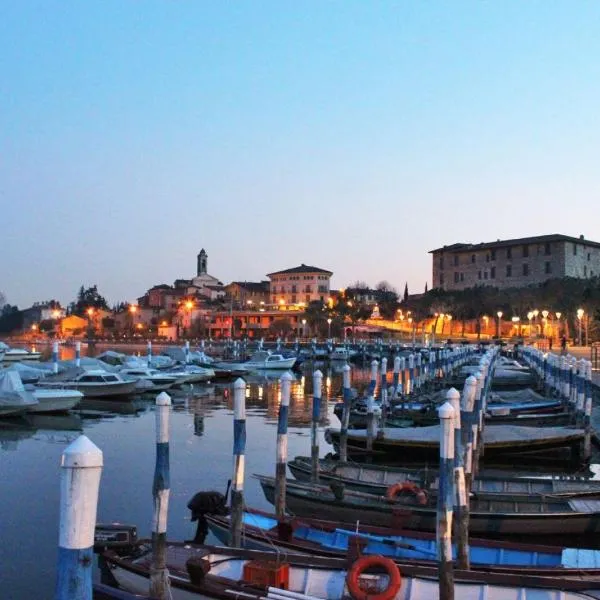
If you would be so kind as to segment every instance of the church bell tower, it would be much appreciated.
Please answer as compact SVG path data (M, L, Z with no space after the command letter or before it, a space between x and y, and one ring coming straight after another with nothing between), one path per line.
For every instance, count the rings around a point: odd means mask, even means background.
M197 256L197 277L207 273L207 254L203 248Z

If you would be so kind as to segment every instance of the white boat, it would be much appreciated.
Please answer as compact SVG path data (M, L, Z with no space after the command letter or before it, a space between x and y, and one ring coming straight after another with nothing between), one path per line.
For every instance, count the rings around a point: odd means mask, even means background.
M267 370L271 369L284 370L292 369L297 360L296 357L287 358L278 353L272 353L268 351L259 351L252 355L249 360L242 362L220 362L215 364L216 368L250 370Z
M38 384L40 388L57 389L74 389L83 393L85 397L116 397L129 395L135 393L136 389L137 380L132 378L128 378L120 374L98 369L89 371L79 368L74 368L52 376L47 377Z
M0 376L0 417L9 416L15 416L23 414L38 403L31 393L26 391L18 374L13 371L6 370Z
M166 390L179 383L179 377L174 374L162 372L156 369L145 367L125 367L120 370L121 374L137 380L138 385L135 387L140 391L148 391L150 392Z
M33 396L38 402L38 404L28 409L28 413L42 413L65 412L76 407L84 396L81 391L69 389L47 389L35 387L30 390Z
M215 371L211 368L198 366L193 364L187 364L179 370L172 370L168 373L175 374L181 374L187 376L187 383L191 384L194 383L198 383L210 381L215 378Z
M39 361L42 353L30 351L20 348L14 348L10 347L5 343L0 341L0 352L3 354L0 358L3 362L12 362L35 361Z
M344 361L348 360L355 355L356 355L356 351L354 351L342 346L334 348L329 354L329 360L340 360Z

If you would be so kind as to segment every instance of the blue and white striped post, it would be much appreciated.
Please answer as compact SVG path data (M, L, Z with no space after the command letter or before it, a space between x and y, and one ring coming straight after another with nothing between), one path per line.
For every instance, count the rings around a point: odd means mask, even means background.
M152 343L153 342L149 341L147 343L147 363L149 367L152 365Z
M152 529L152 542L153 554L150 577L150 596L162 600L167 600L170 595L169 577L166 564L166 540L168 508L170 491L169 431L169 422L171 399L167 392L161 392L156 399L156 459L153 486L154 509Z
M288 418L292 376L287 372L280 377L281 393L281 399L279 411L277 435L276 456L276 468L275 507L276 517L283 520L285 513L286 479L287 457L287 440Z
M350 377L351 371L350 367L347 363L342 369L343 375L343 407L342 420L340 432L340 459L343 463L347 461L347 442L349 421L351 405L351 384Z
M246 437L246 425L245 400L246 382L239 377L233 384L234 391L233 454L233 471L231 495L230 540L233 547L241 547L241 537L244 497L243 498Z
M374 359L371 363L370 382L368 387L367 396L374 395L377 384L378 374L378 365L379 365L378 361Z
M311 432L311 482L316 483L319 479L319 453L318 426L320 418L320 406L322 395L322 383L323 375L320 370L316 370L313 374L313 402L312 409Z
M420 352L415 355L415 385L417 390L419 390L421 386L422 368L422 357Z
M185 362L187 364L191 363L190 362L190 345L189 341L186 340L184 348Z
M380 400L382 404L385 404L387 397L387 358L383 357L381 360L380 377L381 377L380 388L381 386L380 393Z
M408 388L407 393L412 395L413 391L415 378L414 380L415 359L414 354L411 353L408 358Z
M53 342L52 349L52 353L53 371L54 373L58 373L58 361L59 347L58 342Z
M366 449L368 453L372 452L373 448L373 441L375 433L375 426L374 409L375 401L373 396L368 396L367 401L367 419L366 424L367 430Z
M406 369L406 359L403 357L400 362L400 377L401 381L400 383L401 393L404 397L407 393Z
M94 535L100 479L103 465L103 453L86 436L82 435L64 450L61 461L59 539L58 568L54 600L92 600L92 571L94 567L93 555Z
M592 389L592 361L585 361L584 380L585 407L584 412L584 436L583 457L584 461L589 462L592 454L591 443L592 428L591 425L592 403L592 398L593 394Z
M400 360L401 360L399 356L395 356L393 366L393 399L397 398L398 394L398 390L400 370Z
M454 484L454 420L455 416L453 406L447 401L438 411L440 422L440 454L439 485L437 505L437 523L436 532L439 567L439 600L453 600L454 594L452 545L451 533L452 531Z
M461 432L462 446L464 454L463 461L465 473L466 487L467 494L469 493L472 486L473 443L473 438L474 430L472 426L474 417L473 413L477 391L477 378L471 374L465 381L461 402Z
M582 358L577 362L576 385L576 409L577 413L576 424L579 428L583 426L585 417L585 379L587 367L587 361Z
M75 363L76 367L80 367L81 363L81 342L77 341L75 344Z

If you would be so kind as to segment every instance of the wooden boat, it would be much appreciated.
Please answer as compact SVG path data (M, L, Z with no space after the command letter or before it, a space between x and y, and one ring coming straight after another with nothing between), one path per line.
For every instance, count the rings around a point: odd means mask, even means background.
M584 430L564 427L547 427L543 428L512 425L488 425L484 428L483 437L486 462L496 462L502 459L512 458L518 464L530 457L535 458L540 455L545 459L551 458L551 451L564 460L579 461ZM439 456L440 429L438 424L434 426L398 428L380 428L373 442L373 451L391 458L401 457L403 461L410 460L437 460ZM348 430L348 450L365 451L367 442L367 430ZM325 440L337 449L339 445L340 429L327 428L325 432Z
M437 489L437 469L416 469L353 463L322 459L319 462L319 480L326 483L333 481L344 484L347 488L378 495L384 495L389 486L407 481L413 482L426 489ZM472 483L472 494L505 494L513 497L537 495L568 496L590 494L600 494L600 480L593 480L588 477L581 477L560 475L532 476L515 476L499 471L482 471ZM311 457L297 457L288 462L288 467L295 478L300 481L310 481L312 469Z
M218 598L222 600L322 600L342 600L351 596L348 586L364 585L364 578L360 578L359 563L364 564L365 556L348 565L349 560L296 554L168 543L166 564L170 582L170 592L172 600L184 600ZM593 594L600 595L600 583L596 577L561 578L454 570L455 597L467 600L484 597L488 600L583 600ZM435 600L439 597L438 568L415 565L398 566L383 557L370 557L377 569L368 575L368 593L375 595L393 586L389 597L395 600ZM152 560L151 544L141 542L130 554L120 555L113 549L102 554L119 586L127 592L147 594Z
M483 498L471 497L469 531L479 536L496 537L506 535L535 536L578 535L600 533L600 498L558 498L541 496L536 501L497 499L490 496ZM346 489L341 485L326 486L288 480L286 487L286 506L290 514L310 517L318 514L323 519L351 523L360 523L382 527L435 531L436 525L436 507L430 496L424 504L409 504L409 498L391 502L384 497ZM275 479L266 476L255 475L259 480L266 498L269 502L274 503L275 491Z
M280 522L272 513L246 508L243 517L242 547L259 550L271 550L274 546L290 552L317 554L321 556L342 557L347 555L353 544L359 544L362 554L387 556L399 563L410 563L434 566L437 555L436 535L432 533L386 529L361 525L353 528L345 527L337 522L306 518L290 518ZM600 578L600 550L571 548L481 539L469 539L469 549L471 568L492 572L507 572L558 577L594 576ZM223 544L230 545L230 516L216 515L206 515L209 529ZM452 552L456 557L456 547Z

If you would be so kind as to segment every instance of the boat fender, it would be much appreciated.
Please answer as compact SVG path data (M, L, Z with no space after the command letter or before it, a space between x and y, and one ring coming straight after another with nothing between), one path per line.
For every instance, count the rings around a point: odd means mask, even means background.
M387 488L385 496L387 500L392 501L397 500L397 497L404 492L409 492L413 494L418 504L424 507L427 503L428 499L426 491L419 487L414 482L400 482L391 485Z
M186 569L190 578L191 584L200 585L203 583L205 576L210 570L211 566L209 561L199 556L193 556L186 561Z
M378 555L370 555L361 557L353 563L346 576L346 581L350 594L354 600L391 600L395 597L401 586L401 574L399 569L392 559ZM374 595L370 590L364 590L360 585L360 576L368 569L374 567L382 569L387 573L389 580L387 588Z

